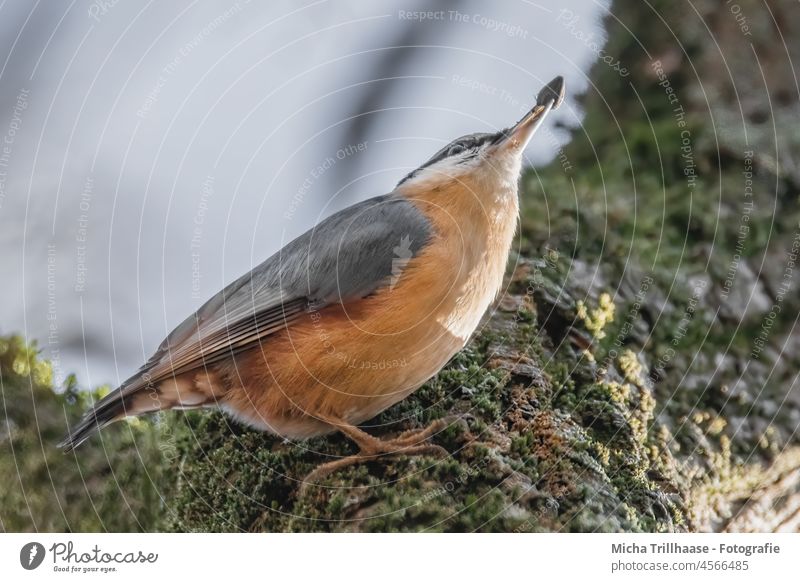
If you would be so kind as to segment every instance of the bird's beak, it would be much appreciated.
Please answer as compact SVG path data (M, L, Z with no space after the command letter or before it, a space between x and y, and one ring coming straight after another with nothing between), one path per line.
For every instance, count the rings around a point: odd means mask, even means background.
M505 130L503 135L497 145L498 149L512 148L520 152L524 149L539 126L550 111L560 106L564 99L565 91L564 77L558 76L545 86L538 94L536 105L519 122L509 129Z

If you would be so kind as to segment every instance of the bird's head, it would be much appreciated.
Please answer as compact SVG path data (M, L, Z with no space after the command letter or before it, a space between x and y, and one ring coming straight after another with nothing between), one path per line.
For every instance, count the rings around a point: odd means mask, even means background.
M559 76L554 79L539 92L535 106L519 121L511 127L495 133L474 133L460 137L444 147L418 168L410 173L398 183L398 187L409 192L422 187L427 190L455 182L462 182L467 188L488 188L495 192L511 188L516 193L516 183L521 167L522 152L548 113L560 105L564 97L564 79Z

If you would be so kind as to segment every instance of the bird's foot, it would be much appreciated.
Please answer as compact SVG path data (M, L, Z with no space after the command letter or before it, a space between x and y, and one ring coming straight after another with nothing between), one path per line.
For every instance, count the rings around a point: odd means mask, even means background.
M300 487L300 493L301 497L307 493L310 486L314 485L331 474L343 468L364 462L378 459L382 456L390 456L401 455L410 456L419 455L446 456L450 454L442 447L437 445L424 443L427 439L441 431L454 421L454 417L447 417L433 422L425 428L406 431L396 437L388 439L379 439L351 425L331 423L359 446L359 453L322 464L305 477Z
M452 424L462 421L460 417L453 415L432 421L427 427L419 429L413 429L405 431L393 438L383 440L382 442L391 445L395 445L400 447L416 445L423 442L442 431Z

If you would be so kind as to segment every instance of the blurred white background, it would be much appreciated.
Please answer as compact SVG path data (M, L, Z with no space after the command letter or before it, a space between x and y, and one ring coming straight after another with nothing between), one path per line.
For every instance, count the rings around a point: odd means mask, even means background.
M84 385L120 382L138 367L166 334L225 284L256 265L325 216L356 201L390 191L399 179L447 142L464 133L497 130L514 122L529 108L542 85L558 74L566 76L569 99L553 118L566 127L580 124L580 112L572 97L586 87L586 70L596 60L606 2L572 0L554 5L518 0L496 2L442 1L187 2L77 1L60 3L7 0L0 2L0 223L2 298L0 305L0 333L17 332L38 341L44 356L54 361L57 382L73 371ZM536 137L527 152L530 165L550 160L567 134L552 128ZM437 11L421 19L416 10Z

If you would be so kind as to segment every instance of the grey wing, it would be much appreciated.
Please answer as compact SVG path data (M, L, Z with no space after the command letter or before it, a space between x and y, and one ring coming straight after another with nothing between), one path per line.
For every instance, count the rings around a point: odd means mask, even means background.
M263 338L291 324L305 313L335 303L342 303L369 295L389 282L395 265L416 255L429 241L432 235L432 226L426 217L408 200L393 193L367 200L336 213L288 244L277 253L218 293L175 329L162 343L146 365L120 387L120 396L138 389L146 378L147 383L202 367L254 346Z

